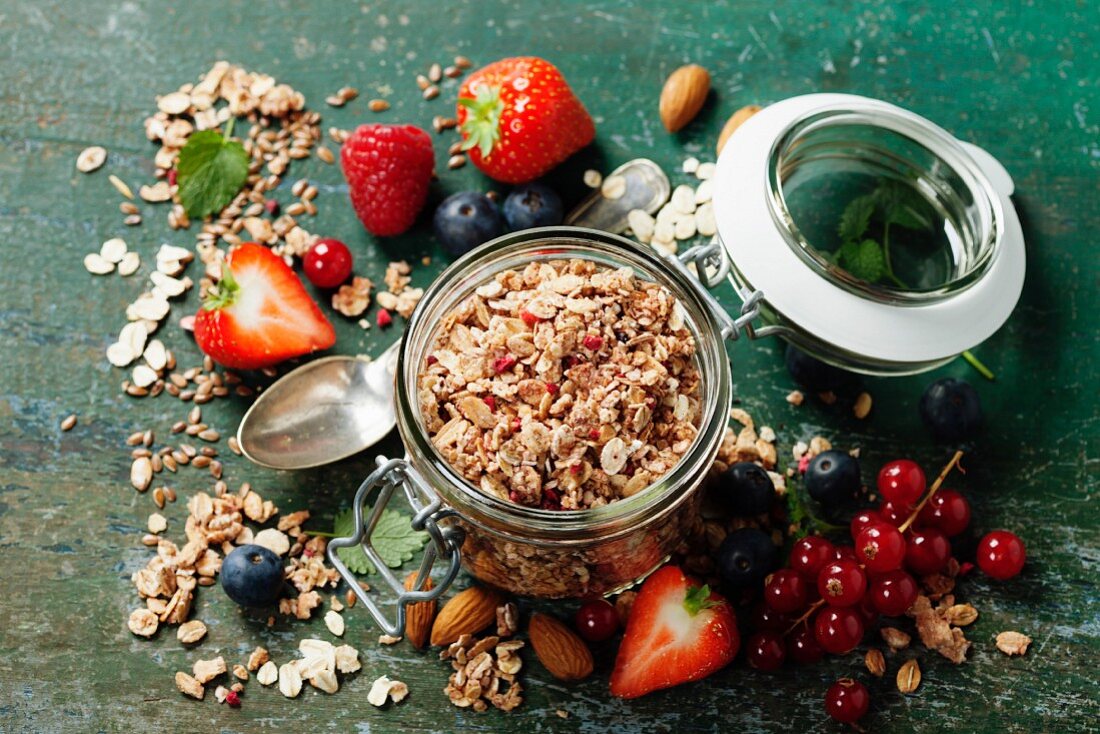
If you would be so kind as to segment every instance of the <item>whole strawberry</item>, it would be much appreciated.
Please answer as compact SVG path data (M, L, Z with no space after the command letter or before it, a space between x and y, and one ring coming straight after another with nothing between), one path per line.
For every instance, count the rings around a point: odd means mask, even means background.
M341 150L341 162L354 209L366 229L376 236L400 235L411 227L426 200L434 166L434 159L430 135L413 125L368 124L359 126L344 143Z
M488 176L503 182L517 184L538 178L590 143L595 135L594 123L557 68L539 57L516 57L500 60L473 73L462 84L458 97L457 118L469 159Z

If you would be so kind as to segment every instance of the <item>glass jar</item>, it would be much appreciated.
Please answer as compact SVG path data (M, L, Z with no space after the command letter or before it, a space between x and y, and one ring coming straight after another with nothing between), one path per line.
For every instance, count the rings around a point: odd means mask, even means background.
M359 514L376 488L385 494L374 502L370 517L357 517L358 537L333 539L328 557L345 576L350 576L334 550L359 543L399 593L399 606L440 594L444 583L429 592L402 593L400 582L373 555L368 542L373 519L396 488L401 487L417 513L413 525L431 532L434 540L423 574L438 555L451 558L450 579L457 573L457 559L476 578L519 595L544 598L587 597L611 594L636 583L664 563L698 517L699 490L723 439L731 403L731 373L723 339L728 319L718 318L717 304L680 258L668 257L616 235L575 228L544 228L508 235L480 247L455 262L428 288L407 327L396 367L396 423L407 452L407 460L385 462L361 487L354 506ZM676 466L643 491L604 505L582 510L548 510L521 505L487 494L464 478L434 449L418 405L417 378L426 361L440 322L479 287L503 270L522 269L532 262L582 259L609 268L631 267L637 277L664 286L681 305L685 326L694 338L702 393L698 435ZM369 597L360 595L379 623L396 635L403 622L391 627ZM703 256L698 250L687 258Z

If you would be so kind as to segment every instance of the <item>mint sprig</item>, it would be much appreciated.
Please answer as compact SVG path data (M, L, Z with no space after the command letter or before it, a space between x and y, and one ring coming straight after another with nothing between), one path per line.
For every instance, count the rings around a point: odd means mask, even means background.
M428 540L428 533L411 529L409 516L387 508L382 513L371 537L371 544L388 567L397 568L413 558L414 554L420 551ZM376 573L376 569L359 545L337 549L338 556L351 571L359 575L368 575ZM333 535L339 537L353 536L356 532L353 508L336 515L333 526ZM369 508L364 508L365 513L369 512Z
M870 283L886 280L902 288L909 287L893 273L889 253L889 238L892 225L914 230L930 230L934 222L934 214L926 200L909 187L895 180L884 180L869 194L857 197L846 206L839 220L837 231L842 243L833 258L837 265L849 272L852 276ZM882 224L882 242L867 235L875 219Z
M180 200L188 215L197 219L219 212L234 199L244 184L248 174L250 158L240 141L230 140L234 119L229 119L224 136L215 130L206 130L193 133L180 151L177 166L177 176Z

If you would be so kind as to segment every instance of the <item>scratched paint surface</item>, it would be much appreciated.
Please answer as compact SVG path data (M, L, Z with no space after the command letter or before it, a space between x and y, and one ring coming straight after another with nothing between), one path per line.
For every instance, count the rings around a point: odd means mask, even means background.
M525 674L528 702L511 715L462 712L445 702L445 666L404 646L379 648L364 613L348 612L348 639L363 650L364 670L333 697L309 689L295 702L250 682L241 710L185 700L173 689L172 672L219 653L234 663L259 643L284 663L305 634L327 635L320 624L278 624L273 630L235 610L217 590L200 590L194 614L211 628L199 648L185 651L170 632L150 641L133 638L124 622L137 600L128 578L150 555L137 541L153 502L128 488L125 436L138 428L166 429L186 412L170 398L134 403L118 393L122 374L102 357L141 281L87 276L80 258L107 237L123 235L148 263L160 241L191 245L190 235L168 232L160 209L140 229L123 228L107 171L135 184L149 178L153 154L140 129L155 95L194 78L217 58L228 58L301 88L330 124L347 128L365 119L419 123L448 112L447 93L433 103L421 102L413 78L430 64L463 52L479 63L524 52L556 61L598 121L599 143L556 172L553 181L571 202L581 196L580 173L646 154L671 170L689 153L709 157L720 123L738 107L820 90L856 92L905 105L995 153L1014 176L1028 244L1028 283L1012 321L979 350L999 381L978 384L989 424L957 485L970 494L978 528L1008 527L1027 539L1031 561L1020 580L996 585L972 576L959 589L982 613L968 632L976 650L961 668L921 652L924 681L916 695L902 696L876 680L870 726L875 731L1079 731L1097 728L1098 534L1097 281L1095 233L1100 224L1100 57L1095 10L1083 2L772 3L425 2L341 4L198 2L172 7L156 2L0 2L0 44L6 51L0 86L0 543L0 731L604 731L837 731L820 712L824 688L842 674L868 679L855 655L765 676L739 663L704 682L625 704L607 697L608 652L604 650L594 679L573 687L554 682L532 658ZM866 477L885 459L904 454L937 466L947 455L928 441L915 415L915 398L931 377L867 381L876 409L866 423L813 401L796 410L782 399L791 387L775 343L733 345L737 396L759 421L777 427L783 449L818 432L861 449ZM296 170L319 182L321 212L308 229L341 237L353 247L360 271L378 281L388 258L433 255L435 265L416 269L415 285L427 284L443 262L425 225L390 243L374 242L355 223L337 169L312 160ZM347 501L371 460L368 456L302 475L264 472L229 457L226 474L233 485L247 479L287 511L309 506L322 527ZM678 136L667 136L656 119L656 96L668 71L690 60L710 69L716 90L701 116ZM382 673L404 679L413 692L402 706L379 712L364 700L371 681ZM341 322L339 351L377 353L397 335ZM1026 658L1006 659L991 642L1004 629L1022 630L1036 640ZM72 169L77 151L94 142L111 151L106 169L86 178ZM432 195L488 184L469 168L443 174ZM228 434L246 406L228 401L206 407L211 424ZM322 98L347 83L363 94L343 111L324 108ZM169 341L185 366L198 359L194 346L170 330ZM372 96L386 96L394 107L379 117L365 111ZM170 536L180 538L185 509L169 507ZM195 472L175 484L183 496L206 485ZM81 415L76 430L61 434L57 423L71 411ZM959 362L936 373L978 378ZM440 161L450 140L436 143Z

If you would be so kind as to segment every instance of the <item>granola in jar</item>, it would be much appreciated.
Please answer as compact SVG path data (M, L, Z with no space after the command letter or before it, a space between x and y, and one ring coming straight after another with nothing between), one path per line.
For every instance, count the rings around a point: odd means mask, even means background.
M431 350L416 380L421 417L436 450L461 475L487 493L521 505L556 510L582 510L605 505L640 492L673 468L696 441L702 409L695 342L673 293L661 285L638 278L630 267L612 269L584 259L533 262L522 270L504 270L479 287L442 320L433 337Z

